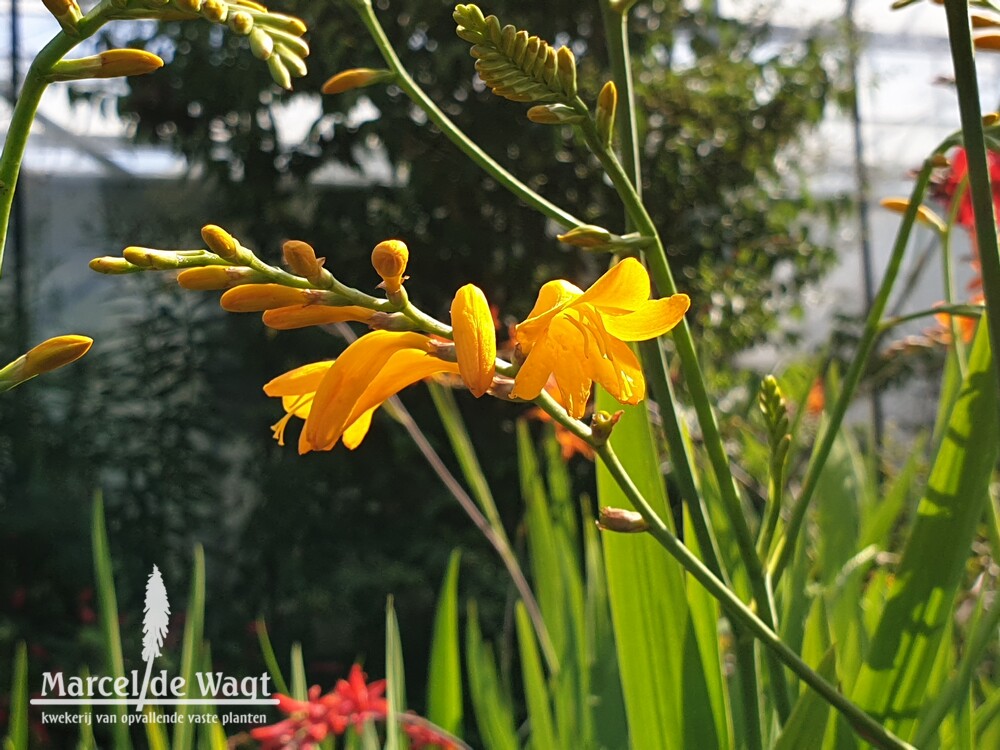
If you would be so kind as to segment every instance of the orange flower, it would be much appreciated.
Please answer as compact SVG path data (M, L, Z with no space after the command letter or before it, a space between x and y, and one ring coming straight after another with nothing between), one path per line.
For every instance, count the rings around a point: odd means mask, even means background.
M357 447L367 434L374 411L386 400L404 388L434 374L445 372L458 373L458 365L433 357L434 346L428 336L410 332L374 331L352 342L336 361L319 362L300 367L274 379L263 387L268 396L281 397L286 415L272 427L278 443L284 445L284 431L292 415L306 420L297 448L303 454L313 450L331 450L341 439L350 450Z
M525 360L515 378L512 397L532 400L540 394L550 376L554 376L560 395L560 401L575 418L583 417L593 382L597 382L621 403L637 404L645 397L645 381L636 356L625 342L645 340L662 335L679 323L690 304L689 296L682 294L650 301L650 283L647 271L636 259L627 258L607 272L585 292L563 279L544 284L529 317L516 327L516 338Z

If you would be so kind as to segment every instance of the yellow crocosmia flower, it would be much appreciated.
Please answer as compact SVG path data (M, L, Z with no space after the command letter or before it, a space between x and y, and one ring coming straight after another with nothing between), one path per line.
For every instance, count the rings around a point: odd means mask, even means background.
M478 398L485 394L493 382L497 349L493 318L485 294L476 285L468 284L458 290L451 306L451 316L456 353L461 377L474 396Z
M390 294L398 294L402 283L406 278L404 274L408 263L409 254L406 244L398 240L387 240L380 243L374 248L371 256L372 264L376 271L383 279L382 287Z
M355 306L334 307L319 305L302 304L282 307L265 311L262 318L265 325L278 330L288 330L317 325L323 325L350 321L361 322L368 322L375 313L371 310L363 307Z
M341 440L351 450L362 441L368 430L373 412L386 400L404 388L434 374L446 372L458 374L458 364L443 361L432 355L433 345L429 337L413 332L374 331L353 342L335 362L319 362L292 370L266 384L263 389L269 396L282 397L286 416L272 427L276 438L283 444L284 429L292 415L306 420L299 442L299 453L315 450L330 450Z
M636 259L628 258L609 270L585 292L567 281L557 280L544 284L528 318L516 327L515 339L526 358L517 375L511 397L531 400L537 397L552 376L556 382L561 402L572 416L579 419L584 414L593 382L597 382L619 401L628 404L638 404L645 396L645 381L636 356L625 342L647 340L664 334L679 323L691 303L687 295L681 294L650 301L650 283L647 271Z

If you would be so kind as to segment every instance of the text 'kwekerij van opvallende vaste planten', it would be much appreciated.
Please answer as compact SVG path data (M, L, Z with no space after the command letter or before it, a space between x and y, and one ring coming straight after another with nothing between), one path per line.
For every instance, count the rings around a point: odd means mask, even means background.
M670 84L657 69L673 38L633 59L644 34L697 29L710 15L696 3L597 0L585 27L601 30L574 42L571 28L554 45L469 3L451 11L458 39L435 40L437 56L462 44L470 54L465 75L500 98L466 106L476 119L520 111L538 152L553 146L553 164L576 163L600 201L570 209L545 196L545 181L515 175L516 160L498 158L506 143L476 142L452 117L454 108L427 93L432 77L408 68L408 55L426 44L426 27L405 11L396 20L415 29L406 50L391 43L383 24L395 1L343 0L332 5L368 39L350 41L360 66L325 72L326 106L351 109L362 92L389 91L415 136L469 160L490 179L476 200L484 215L451 220L472 223L487 216L494 188L515 195L516 211L541 215L538 236L531 239L537 275L494 289L470 274L437 299L427 294L424 280L453 277L452 250L411 231L375 227L369 266L311 238L285 240L279 255L255 245L236 228L207 223L181 250L143 235L134 245L89 262L102 275L164 275L191 292L219 292L222 310L253 314L278 338L298 329L327 331L314 355L273 370L260 382L259 400L273 399L274 439L297 444L298 461L329 462L383 431L404 433L482 535L510 578L505 637L493 642L483 635L485 602L459 606L461 551L454 549L438 596L423 701L405 699L404 652L392 598L386 607L385 680L369 680L361 656L341 676L309 675L298 643L284 671L262 618L253 627L266 671L240 674L214 668L204 622L226 603L206 608L204 551L196 547L181 645L165 641L171 620L158 567L147 585L142 657L123 651L113 563L101 498L94 505L91 534L101 633L100 661L78 671L37 671L22 646L15 654L8 723L8 747L41 746L28 696L80 698L72 713L148 717L141 730L118 720L105 735L80 727L79 747L261 748L973 748L1000 744L1000 690L997 689L997 551L1000 547L996 479L1000 422L995 351L1000 347L1000 278L993 172L1000 161L1000 115L982 112L977 56L1000 49L1000 11L991 1L943 0L939 25L947 29L960 130L938 134L939 143L916 169L908 198L887 198L882 204L901 217L889 255L848 359L733 377L754 385L740 416L719 408L719 379L697 315L709 305L693 269L681 273L653 203L643 200L651 172L674 157L645 136L664 119L643 106ZM105 0L82 9L75 0L43 0L60 25L33 62L15 102L0 162L0 243L11 215L12 201L35 113L47 88L65 82L156 74L164 61L143 48L107 49L83 58L70 55L86 41L122 23L212 24L215 45L233 44L265 65L275 87L307 85L310 30L305 21L247 0ZM939 404L929 433L897 462L846 420L874 362L898 326L926 319L928 337L941 355L934 375ZM891 307L916 224L928 230L941 261L941 305L900 315ZM90 337L68 334L38 344L0 370L1 391L80 359L92 348ZM445 432L430 440L397 395L411 386L425 384ZM975 274L966 299L956 289L953 246L957 228L969 234ZM492 424L488 445L464 423L493 400L510 414L510 430ZM269 700L268 719L214 717L225 699ZM411 468L389 451L378 457L400 491L419 503L421 488L407 485ZM509 450L520 482L491 485L487 463ZM590 273L547 275L546 257L584 257ZM578 454L597 460L583 492L566 458ZM496 500L520 492L523 524L513 527ZM689 90L711 87L721 68L703 65ZM479 231L484 256L505 243L502 233ZM774 264L729 270L760 274L758 285L771 283ZM500 3L493 11L517 19L523 3ZM254 69L233 66L229 85L238 86ZM535 301L523 310L502 307L520 294ZM775 65L770 74L795 76L795 67ZM543 421L542 443L526 419ZM283 500L292 519L298 497Z

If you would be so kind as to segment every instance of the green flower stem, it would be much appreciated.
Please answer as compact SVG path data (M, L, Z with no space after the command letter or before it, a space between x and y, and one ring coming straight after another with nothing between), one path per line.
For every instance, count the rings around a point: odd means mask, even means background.
M702 430L705 446L717 480L725 511L734 533L741 560L747 572L753 595L766 622L773 627L777 620L767 588L763 569L729 465L729 461L707 389L690 328L685 317L672 331L681 366ZM578 98L573 107L588 118L580 126L588 146L597 156L620 196L632 221L641 235L653 240L653 247L646 255L653 280L662 295L671 295L678 292L658 231L616 155L602 144L584 103ZM791 708L783 673L776 668L773 675L777 710L783 721L788 718Z
M1000 352L1000 255L982 117L967 0L945 0L945 6L964 142L967 157L969 181L973 208L989 330L993 352Z
M879 333L887 331L897 326L911 321L944 313L956 317L965 317L978 318L983 314L985 309L984 305L964 304L949 304L926 309L900 316L884 319L879 325ZM951 324L954 328L954 319ZM956 339L960 341L960 336Z
M616 126L626 158L624 168L612 150L600 138L586 105L577 97L573 105L584 117L582 129L589 147L597 155L616 188L633 228L654 241L653 251L646 254L656 285L662 294L676 294L676 287L659 234L642 202L641 162L639 156L637 110L632 76L628 32L628 15L631 5L601 0L601 5L610 62L620 101ZM776 627L777 617L735 486L686 318L674 330L674 339L713 467L754 595L769 626ZM789 717L791 706L783 671L769 660L773 676L775 705L782 723ZM744 692L747 725L753 725L748 738L759 742L752 747L760 747L760 708L756 691ZM751 650L737 650L740 671L746 680L756 682L757 665ZM699 516L695 528L712 528L699 502L690 506L693 518ZM673 412L673 419L680 421L675 400L660 401L665 412ZM685 448L671 445L676 462L680 457L689 458ZM667 375L661 355L653 370L662 369L664 379ZM716 548L703 545L703 554L711 555ZM693 475L693 466L689 463L686 468Z
M881 284L869 311L857 351L845 377L841 391L830 413L827 426L813 451L799 495L794 504L783 534L780 538L768 565L773 587L776 587L794 552L795 544L802 527L809 504L818 485L821 472L832 448L837 434L881 331L881 323L891 292L899 273L903 258L922 198L928 185L933 167L931 159L926 159L918 176L892 250L889 262ZM934 151L939 153L947 145L947 141Z
M768 469L768 512L758 538L757 547L758 556L762 559L766 559L777 527L784 499L785 469L787 461L787 450L781 462L776 461L773 449Z
M80 37L72 37L61 31L47 44L30 65L24 83L17 97L7 135L0 158L0 267L2 263L14 195L27 142L40 101L48 85L46 76L52 65L60 60L83 39L93 33L103 22L103 18L86 25L87 18L80 20Z
M426 113L428 117L457 147L501 185L529 205L564 227L571 228L585 223L550 202L512 175L484 151L449 119L412 78L396 54L374 12L370 0L351 0L354 6L390 70L396 75L395 83Z
M942 272L945 300L948 305L955 305L955 296L952 248L951 242L959 208L968 189L968 177L966 176L959 184L952 199L945 228L941 233ZM967 356L966 345L959 334L958 323L953 317L950 321L950 328L952 336L953 355L960 375L964 381L967 369Z
M729 617L752 634L780 661L842 714L860 736L880 748L901 750L912 747L893 734L846 697L801 659L798 654L784 643L778 635L682 544L657 515L636 487L609 444L594 447L611 474L649 526L649 533L719 602Z
M693 471L694 459L690 452L680 414L675 406L676 400L661 345L655 341L645 341L638 345L643 364L643 369L648 375L650 389L656 402L661 405L660 414L667 443L673 463L674 475L680 487L680 492L689 509L693 528L706 564L715 575L729 585L729 576L723 565L714 531L709 523L707 511Z

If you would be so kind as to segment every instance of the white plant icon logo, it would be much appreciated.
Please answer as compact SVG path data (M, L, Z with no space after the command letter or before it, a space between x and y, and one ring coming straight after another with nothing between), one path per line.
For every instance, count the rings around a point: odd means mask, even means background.
M154 659L160 656L164 638L168 631L170 610L167 594L161 574L155 564L147 582L146 588L143 623L143 637L142 658L146 663L146 670L136 710L141 713L150 679L151 671Z

